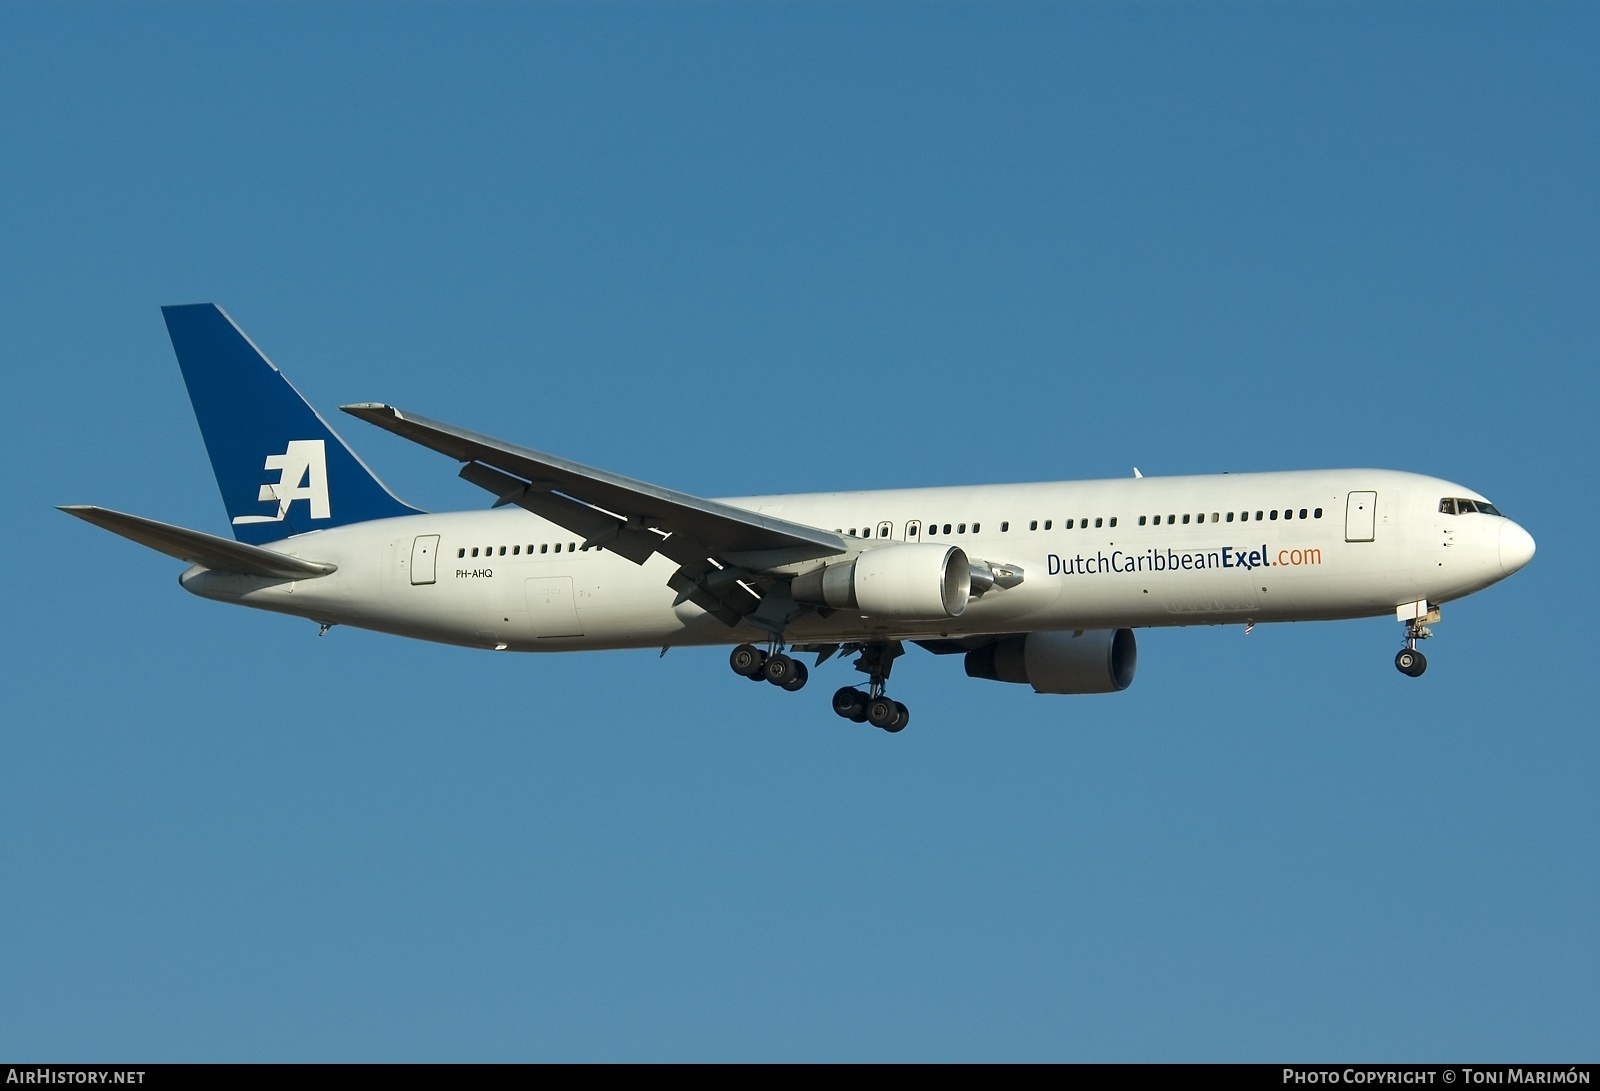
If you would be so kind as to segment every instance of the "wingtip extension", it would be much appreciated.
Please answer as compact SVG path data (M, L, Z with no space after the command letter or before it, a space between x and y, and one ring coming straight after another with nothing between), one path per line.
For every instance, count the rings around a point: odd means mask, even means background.
M402 416L399 411L386 403L374 402L367 403L354 403L338 406L341 411L359 418L369 418L377 416L390 416L398 419Z

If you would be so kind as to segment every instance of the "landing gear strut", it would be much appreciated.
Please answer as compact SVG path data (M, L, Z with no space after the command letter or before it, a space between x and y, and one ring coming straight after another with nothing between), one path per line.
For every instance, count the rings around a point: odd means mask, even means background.
M893 663L904 652L900 641L881 641L845 646L846 650L860 650L854 668L868 675L867 689L847 685L833 694L832 707L837 716L859 723L868 723L890 733L898 733L909 723L909 712L905 705L888 697L883 691ZM807 682L809 673L806 664L783 652L776 636L764 650L753 644L741 644L731 651L729 662L734 673L757 682L765 681L791 692L801 689ZM826 658L840 647L835 645L823 649L819 659Z
M1396 668L1402 673L1410 677L1419 677L1426 671L1427 659L1416 647L1418 641L1432 636L1431 630L1427 628L1426 622L1439 620L1438 608L1431 608L1424 614L1408 619L1405 646L1395 657Z
M834 694L832 705L836 714L858 723L865 722L891 733L900 732L909 722L909 712L904 704L889 698L883 690L894 659L904 652L899 641L869 643L861 647L862 654L855 664L856 669L868 675L869 680L867 693L855 687L843 687Z

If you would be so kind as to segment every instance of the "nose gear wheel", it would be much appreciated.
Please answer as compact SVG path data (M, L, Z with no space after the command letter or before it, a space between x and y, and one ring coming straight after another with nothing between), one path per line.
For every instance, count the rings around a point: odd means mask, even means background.
M1412 618L1406 621L1407 629L1404 648L1395 656L1395 666L1401 673L1413 678L1420 676L1426 671L1427 659L1416 647L1419 640L1430 638L1433 634L1424 622L1438 619L1438 609L1434 606L1426 616Z

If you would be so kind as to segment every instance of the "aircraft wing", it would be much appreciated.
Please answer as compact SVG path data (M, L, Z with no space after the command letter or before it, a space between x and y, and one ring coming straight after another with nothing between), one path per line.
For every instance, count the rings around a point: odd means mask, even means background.
M59 510L175 558L215 570L286 579L305 579L328 575L338 568L332 563L309 561L230 539L96 506L61 506Z
M583 537L585 547L603 547L641 565L658 551L682 566L669 584L679 591L680 599L691 599L731 623L755 611L760 601L737 582L762 568L843 554L849 549L841 535L823 529L783 520L655 485L512 444L375 402L342 406L343 411L465 463L459 475L496 495L499 504L514 503Z

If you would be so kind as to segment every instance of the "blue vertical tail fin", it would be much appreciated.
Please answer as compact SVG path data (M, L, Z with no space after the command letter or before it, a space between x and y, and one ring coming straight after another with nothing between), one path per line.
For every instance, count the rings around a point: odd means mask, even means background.
M313 530L419 512L392 495L317 412L219 307L211 303L162 307L162 311L236 539L257 545Z

